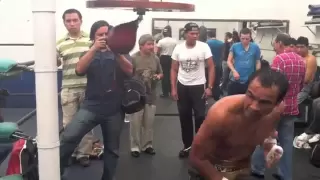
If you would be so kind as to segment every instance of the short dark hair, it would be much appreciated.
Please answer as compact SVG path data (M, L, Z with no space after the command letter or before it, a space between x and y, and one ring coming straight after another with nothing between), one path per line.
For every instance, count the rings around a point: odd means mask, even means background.
M270 88L270 87L274 86L278 87L279 91L277 102L281 102L284 98L286 94L289 87L289 83L285 75L282 73L273 69L269 68L264 68L256 71L250 76L249 81L249 85L254 79L258 79L262 86L266 88Z
M213 30L209 30L207 33L208 37L211 38L216 38L216 32Z
M239 35L237 31L233 31L232 34L233 42L240 42L240 39Z
M166 25L168 26L165 26L162 32L163 36L166 37L172 37L172 29L170 25Z
M297 44L297 40L296 39L291 37L289 40L290 41L290 45L292 45L296 46Z
M285 45L283 46L290 46L291 42L290 44L290 36L289 35L284 33L281 33L277 35L275 39L275 42L278 42L276 43L281 42L283 44Z
M226 37L231 38L232 38L232 33L230 32L226 32L225 35Z
M65 18L66 14L70 14L75 13L78 15L80 20L82 20L82 15L79 10L75 9L68 9L65 11L64 12L62 16L62 19L65 20Z
M301 36L299 38L298 36L297 43L297 44L301 44L307 46L308 48L309 44L309 41L307 37Z
M248 28L243 28L242 30L241 28L240 35L243 34L250 34L251 36L251 30Z

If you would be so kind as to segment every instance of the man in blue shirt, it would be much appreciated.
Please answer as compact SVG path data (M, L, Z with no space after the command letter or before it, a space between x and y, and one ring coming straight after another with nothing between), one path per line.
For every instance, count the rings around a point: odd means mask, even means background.
M211 50L213 58L215 65L215 76L216 78L214 86L213 85L212 95L215 100L218 100L221 94L219 86L222 73L222 61L223 47L224 45L223 41L216 39L216 32L214 31L208 31L208 36L209 40L207 42Z
M248 85L248 79L250 75L261 67L260 59L261 53L259 46L251 41L251 32L249 28L245 28L240 31L240 43L234 43L230 49L230 51L227 62L232 74L230 80L228 87L228 95L243 94L246 92Z

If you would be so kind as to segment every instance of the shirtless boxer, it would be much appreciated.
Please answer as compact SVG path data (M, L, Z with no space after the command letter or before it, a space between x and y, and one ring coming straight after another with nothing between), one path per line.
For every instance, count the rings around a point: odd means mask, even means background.
M284 108L281 102L287 91L288 87L288 81L284 75L271 69L262 69L257 71L250 77L248 91L243 95L237 95L225 97L217 102L210 108L208 114L199 131L195 137L192 146L190 156L190 162L193 169L188 173L198 173L198 179L215 180L235 180L245 174L249 175L250 171L250 158L257 145L263 145L266 154L270 151L274 144L270 143L264 143L267 138L276 136L275 128L277 123ZM267 163L268 168L281 157L277 157L274 161Z

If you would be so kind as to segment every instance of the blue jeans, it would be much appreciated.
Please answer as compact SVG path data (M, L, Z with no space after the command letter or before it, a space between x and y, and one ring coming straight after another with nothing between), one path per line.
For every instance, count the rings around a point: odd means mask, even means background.
M282 116L277 128L278 134L278 140L281 147L283 148L284 152L283 156L280 160L278 170L278 175L280 175L283 179L284 180L292 180L292 167L293 149L292 144L294 136L294 121L296 121L297 116L293 116L285 115L286 116ZM259 145L254 152L252 156L251 163L251 168L253 173L261 175L264 175L265 167L265 162L263 150Z
M124 114L119 112L111 116L104 116L98 113L95 113L84 108L80 108L80 110L76 113L74 117L69 124L65 127L64 131L61 135L60 140L61 145L60 148L60 162L61 174L63 174L65 166L67 167L69 159L77 146L85 135L98 125L100 125L102 131L104 147L104 157L103 155L104 166L102 180L112 180L115 174L117 164L119 156L119 151L120 137L121 131L124 121L123 122Z

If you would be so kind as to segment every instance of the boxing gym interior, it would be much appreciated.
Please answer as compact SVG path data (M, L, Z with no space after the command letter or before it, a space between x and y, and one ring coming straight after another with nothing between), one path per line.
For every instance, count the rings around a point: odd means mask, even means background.
M60 94L63 78L61 65L56 72L51 61L55 61L56 50L52 48L67 32L61 16L66 9L73 8L78 10L82 13L83 19L81 30L89 33L91 25L97 20L104 20L114 27L137 19L138 24L135 45L129 55L139 51L138 39L145 34L151 34L155 42L155 52L157 52L157 43L163 38L163 33L170 29L171 37L180 43L185 40L184 31L185 25L190 22L196 23L200 28L199 40L205 42L211 38L226 42L226 33L240 33L241 29L250 29L252 41L258 45L261 51L261 60L269 66L276 55L273 42L279 33L285 33L296 39L301 36L308 38L308 52L316 57L317 70L314 84L319 86L320 60L320 4L317 0L298 1L288 6L287 1L270 0L266 2L260 2L249 0L241 2L234 0L214 2L209 0L178 0L165 2L156 0L136 0L132 1L120 0L67 0L45 0L39 1L23 0L0 0L0 67L2 59L10 59L16 61L17 73L10 74L10 70L0 70L0 87L1 115L4 121L16 123L20 131L31 137L45 137L51 140L59 137L59 132L63 127L62 123L63 115ZM183 147L177 102L172 99L169 94L164 94L161 80L157 85L156 92L156 109L153 128L153 147L157 153L153 156L141 153L140 157L134 157L130 149L130 116L126 115L124 125L121 132L119 158L115 176L115 180L185 180L190 179L188 172L190 166L188 158L179 158L179 152ZM293 171L292 180L320 180L320 169L310 162L315 147L320 141L320 131L313 136L314 142L298 148L293 146ZM318 121L320 117L314 118L314 111L319 111L313 104L314 100L320 97L319 87L312 89L308 97L299 104L299 115L295 123L294 134L295 139L301 136L314 120ZM87 168L77 164L71 165L68 169L67 178L81 180L99 180L103 171L103 162L101 158L90 159L90 164ZM58 147L41 149L42 159L39 163L57 163ZM220 89L223 80L222 69L217 77L214 89L219 89L218 97L215 101L211 96L206 102L207 110L218 100L228 95L225 91ZM271 180L279 180L274 175L278 170L274 167L266 170L264 178L251 176L245 179L250 180L266 179ZM8 172L9 155L0 167L0 177L4 177ZM94 136L102 140L101 127L97 127L93 131ZM54 170L50 169L46 173L60 176L58 166L54 166ZM55 57L46 58L47 54L37 52L37 47L45 46L44 51ZM46 14L47 19L41 18L41 12L53 12ZM59 180L49 177L45 178L42 174L41 180ZM214 33L214 37L209 37L208 32ZM43 158L52 152L52 157ZM33 68L39 66L38 72ZM21 12L16 14L13 9ZM48 25L43 29L44 24Z

